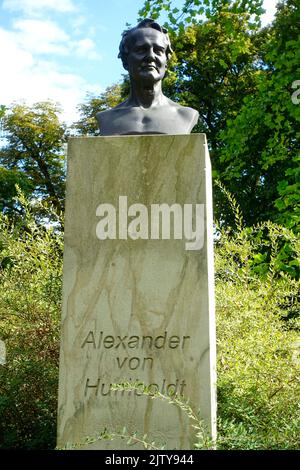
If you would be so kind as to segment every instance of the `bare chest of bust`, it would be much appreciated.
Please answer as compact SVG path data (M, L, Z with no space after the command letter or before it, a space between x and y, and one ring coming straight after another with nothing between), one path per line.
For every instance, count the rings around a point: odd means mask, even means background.
M97 118L99 125L101 135L144 134L185 134L190 133L197 121L198 117L198 112L190 108L179 106L161 106L157 107L142 108L138 107L120 107L97 114Z

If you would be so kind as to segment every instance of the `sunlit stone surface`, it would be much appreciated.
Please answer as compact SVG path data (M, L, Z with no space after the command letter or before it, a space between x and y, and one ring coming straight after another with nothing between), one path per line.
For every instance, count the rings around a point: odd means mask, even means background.
M115 433L126 427L128 434L135 432L141 437L145 434L159 446L165 444L167 449L191 449L195 440L195 431L185 413L166 401L139 396L139 392L110 391L110 384L137 380L166 395L178 394L188 398L193 409L200 412L211 435L215 437L215 339L213 273L211 180L209 157L204 134L71 138L69 144L65 236L65 241L59 396L58 443L60 447L84 442L87 436L93 436L105 429ZM174 239L172 229L170 239L130 239L124 218L119 222L119 196L127 196L128 207L139 202L149 209L154 204L204 204L204 218L202 222L203 246L198 250L186 250L186 239ZM100 240L95 233L101 217L96 215L97 207L107 202L116 208L117 222L117 238L121 234L123 238ZM90 449L139 449L139 445L118 439L111 442L101 440L84 447ZM135 218L128 216L128 223Z

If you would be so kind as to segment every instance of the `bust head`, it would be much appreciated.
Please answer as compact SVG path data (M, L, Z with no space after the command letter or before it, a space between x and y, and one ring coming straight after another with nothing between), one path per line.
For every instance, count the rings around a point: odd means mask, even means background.
M124 68L128 71L130 79L130 92L128 98L113 108L98 113L97 118L102 135L157 134L183 134L190 133L198 119L198 112L191 108L182 106L177 102L171 100L164 95L162 89L162 84L169 58L173 52L167 30L152 19L145 19L135 27L123 32L122 39L119 46L119 53L118 57L122 60Z
M133 61L142 60L141 51L152 44L156 49L159 56L166 66L169 59L173 52L167 30L152 19L145 19L139 23L136 27L130 29L123 32L121 41L119 47L119 52L118 57L121 58L124 68L131 74L130 59L134 54Z

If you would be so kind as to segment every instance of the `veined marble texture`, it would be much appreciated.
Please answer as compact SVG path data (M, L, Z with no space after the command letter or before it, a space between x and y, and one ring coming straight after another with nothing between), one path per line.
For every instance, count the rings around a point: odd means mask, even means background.
M194 411L200 413L210 434L214 439L216 432L214 291L213 286L213 245L211 179L210 163L204 134L166 135L71 138L69 143L65 230L65 241L59 389L58 432L58 446L77 445L103 431L120 432L125 426L127 434L136 433L140 438L146 433L150 441L169 449L191 449L195 440L195 430L184 412L162 399L152 399L137 392L111 391L109 384L140 381L165 395L177 394L187 398ZM200 250L186 250L186 239L126 239L123 226L123 238L100 240L96 235L97 225L101 219L96 214L99 204L112 204L118 217L119 196L126 196L128 205L141 204L150 209L152 204L204 204L204 244ZM99 440L83 448L89 449L138 449L139 445L119 439L112 441Z

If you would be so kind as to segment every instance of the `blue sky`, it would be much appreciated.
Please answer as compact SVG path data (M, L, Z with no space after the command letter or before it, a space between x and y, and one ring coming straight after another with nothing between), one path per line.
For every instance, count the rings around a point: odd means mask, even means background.
M126 23L136 24L138 10L143 6L144 0L0 0L0 41L1 47L0 104L8 105L14 101L24 100L29 104L38 101L49 99L59 102L63 108L63 119L70 123L77 118L76 106L83 101L88 91L99 95L108 86L121 80L124 71L120 61L117 57L121 33L126 27ZM275 8L276 0L265 0L264 4L267 11L264 24L272 19ZM183 0L176 0L180 4Z

